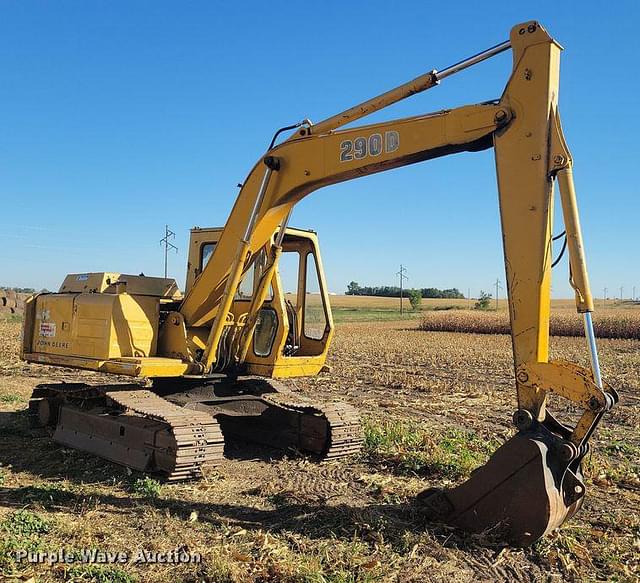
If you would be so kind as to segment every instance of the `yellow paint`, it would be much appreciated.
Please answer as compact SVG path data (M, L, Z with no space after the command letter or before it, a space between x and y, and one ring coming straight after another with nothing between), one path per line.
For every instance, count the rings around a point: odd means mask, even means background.
M143 357L155 355L158 335L159 298L126 294L92 293L60 293L37 295L29 331L31 340L29 352L104 360L123 357Z

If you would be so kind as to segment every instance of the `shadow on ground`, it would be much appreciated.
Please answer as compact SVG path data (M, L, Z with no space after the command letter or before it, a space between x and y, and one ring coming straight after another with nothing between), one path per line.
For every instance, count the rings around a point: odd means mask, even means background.
M17 411L0 411L0 437L2 441L0 448L0 465L11 466L17 471L25 471L44 478L68 479L73 482L101 482L112 485L114 478L118 480L130 478L131 470L92 455L56 444L52 439L52 431L44 428L32 428L29 421L27 409ZM289 452L232 438L226 442L224 454L226 459L241 461L255 461L271 462L303 456L295 452ZM136 477L140 476L140 472L133 472Z
M17 509L32 506L72 513L98 508L102 511L124 516L142 514L150 506L157 510L166 511L188 523L193 512L197 512L199 522L218 527L231 527L240 529L268 531L272 533L297 533L311 539L337 539L347 542L355 538L373 543L380 542L383 531L385 542L400 552L406 550L406 534L430 534L444 541L445 545L463 550L481 547L498 549L504 545L480 537L459 532L444 525L427 523L421 515L418 508L411 504L372 504L365 507L358 507L347 504L331 505L295 502L283 497L274 503L274 508L265 509L239 504L187 501L166 497L150 499L120 496L92 491L86 494L69 491L53 491L45 486L28 486L15 488L0 487L0 501L3 505Z
M311 538L339 537L344 540L352 540L354 536L374 541L383 528L387 542L401 547L405 533L430 533L436 535L449 535L452 546L478 545L477 538L453 531L450 527L427 523L418 506L413 504L384 504L374 503L366 506L343 504L330 505L319 502L310 502L298 500L293 492L264 497L274 506L268 510L242 504L203 502L164 497L153 498L112 494L101 490L119 484L126 491L142 475L92 455L62 447L53 442L47 430L30 428L26 410L14 412L0 412L0 464L17 472L26 472L54 482L12 488L0 486L0 504L10 507L21 508L32 506L73 513L99 507L103 511L118 514L139 514L145 506L168 512L187 521L194 511L198 513L198 521L217 526L224 525L247 529L260 529L275 532L297 532ZM227 449L226 454L230 459L271 461L283 457L282 453L269 448L233 442ZM74 486L68 489L55 487L56 480L69 480Z

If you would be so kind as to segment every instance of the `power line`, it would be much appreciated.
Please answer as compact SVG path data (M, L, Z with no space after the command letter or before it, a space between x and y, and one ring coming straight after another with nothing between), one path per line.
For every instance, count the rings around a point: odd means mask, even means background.
M495 282L496 290L496 311L498 310L498 306L499 292L500 289L504 289L500 283L500 281L498 277Z
M178 248L169 241L170 238L175 239L175 233L169 229L168 225L165 225L165 236L159 242L164 245L164 277L167 278L168 270L168 254L169 250L174 250L177 254Z
M408 280L408 276L404 275L407 271L405 267L400 263L400 270L395 275L399 276L400 284L400 314L403 315L403 281Z

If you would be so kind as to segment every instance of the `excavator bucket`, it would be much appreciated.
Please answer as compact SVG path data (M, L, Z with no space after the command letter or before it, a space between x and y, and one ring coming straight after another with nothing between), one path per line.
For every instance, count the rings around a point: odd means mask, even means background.
M586 491L580 468L581 455L565 440L552 433L540 423L534 430L521 431L502 445L484 466L477 468L466 482L449 490L429 489L418 495L418 502L429 519L449 524L471 532L484 532L495 535L516 546L528 546L559 526L579 509Z

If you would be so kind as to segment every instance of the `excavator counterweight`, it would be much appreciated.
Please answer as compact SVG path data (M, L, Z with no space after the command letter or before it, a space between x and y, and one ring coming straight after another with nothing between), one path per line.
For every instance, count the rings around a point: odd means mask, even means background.
M413 80L313 125L308 119L277 131L267 151L249 171L224 228L194 228L191 233L185 295L180 294L174 280L112 273L68 275L58 293L36 295L27 302L21 358L27 361L128 376L132 383L116 385L44 384L35 390L29 406L34 424L52 428L54 440L143 471L163 472L169 479L198 478L204 465L222 458L224 439L237 438L303 451L324 459L356 454L364 441L357 410L345 403L324 403L292 393L274 379L315 375L323 371L334 328L317 235L288 225L295 203L325 186L456 153L493 149L495 156L518 406L513 418L517 433L463 484L444 490L427 489L417 500L432 520L445 521L469 531L491 531L518 545L528 545L568 520L581 506L586 491L580 462L589 450L589 439L604 415L617 401L617 392L602 380L591 318L593 309L573 179L573 160L562 131L558 105L560 46L537 21L515 25L508 40L442 70L430 70ZM512 72L501 96L493 101L367 125L343 127L408 97L435 87L445 79L509 49L513 56ZM591 368L549 359L549 325L552 265L554 184L558 183L576 308L583 317ZM560 423L546 407L550 392L570 402L582 412L575 425ZM285 294L281 274L283 264L295 266L293 292ZM276 144L282 131L291 131L289 137Z

